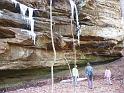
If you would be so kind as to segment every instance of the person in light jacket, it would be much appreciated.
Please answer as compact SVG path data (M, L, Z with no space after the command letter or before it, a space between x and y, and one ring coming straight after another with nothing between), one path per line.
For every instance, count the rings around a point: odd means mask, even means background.
M77 78L79 78L79 73L78 72L77 65L75 65L75 66L72 70L72 79L74 87L76 84L77 86Z
M104 77L107 83L111 85L112 85L111 78L111 72L109 68L107 66L104 74Z

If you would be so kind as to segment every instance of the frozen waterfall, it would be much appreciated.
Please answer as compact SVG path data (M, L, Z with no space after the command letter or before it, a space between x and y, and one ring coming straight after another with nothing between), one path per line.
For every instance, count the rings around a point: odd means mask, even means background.
M28 31L26 30L29 36L31 36L32 39L35 45L36 34L34 32L34 24L33 13L34 9L27 6L23 4L20 4L22 3L15 1L17 0L11 0L15 5L16 7L17 2L19 4L21 13L23 15L22 18L27 21L30 25L31 31ZM27 18L26 15L25 16L27 10L29 10L29 16ZM21 31L22 31L22 30L21 29Z
M71 19L74 19L74 16L76 16L76 31L77 31L77 36L78 36L78 44L80 44L80 33L81 33L81 30L80 30L79 19L78 19L78 10L77 10L77 7L75 3L73 0L69 0L71 6ZM74 14L76 14L74 15Z

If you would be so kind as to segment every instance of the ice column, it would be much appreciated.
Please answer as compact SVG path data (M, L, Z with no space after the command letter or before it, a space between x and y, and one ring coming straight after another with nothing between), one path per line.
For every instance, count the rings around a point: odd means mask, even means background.
M25 19L25 16L27 15L25 15L28 8L26 5L22 4L20 4L21 15L22 14L23 15L23 19Z
M79 22L78 16L78 12L77 7L74 1L72 0L68 0L70 1L71 9L71 18L74 19L74 16L76 16L76 25L77 29L76 27L78 39L78 44L80 44L80 34L81 32ZM74 14L75 14L75 15L74 15Z
M36 34L34 32L34 25L33 12L33 8L28 7L29 13L29 20L31 28L31 32L28 34L32 36L32 40L34 41L34 45L35 43Z

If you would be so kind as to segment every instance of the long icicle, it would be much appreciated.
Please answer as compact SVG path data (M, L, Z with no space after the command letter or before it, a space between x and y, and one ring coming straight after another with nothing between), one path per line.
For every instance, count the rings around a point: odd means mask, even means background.
M76 17L76 24L77 28L76 26L78 39L78 43L80 46L80 30L81 32L80 28L78 15L78 12L76 4L74 4L74 6Z
M120 0L121 13L121 23L123 27L124 24L124 1L122 0Z
M54 55L54 61L51 66L51 74L52 86L51 93L53 93L54 86L54 82L53 69L54 64L56 61L56 52L55 48L53 35L52 24L52 0L50 0L50 22L51 34L52 44Z

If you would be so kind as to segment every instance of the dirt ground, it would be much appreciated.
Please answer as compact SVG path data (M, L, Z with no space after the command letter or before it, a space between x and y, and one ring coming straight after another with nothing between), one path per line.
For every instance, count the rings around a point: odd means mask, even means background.
M76 93L124 93L124 57L121 58L113 62L106 64L97 66L93 66L94 70L94 88L92 89L88 89L87 80L78 82L78 85L76 87ZM11 91L3 92L6 93L51 93L51 84L46 84L48 85L41 86L37 86L25 88L23 88ZM59 82L54 84L54 93L75 93L74 90L74 86L73 88L72 83L61 83ZM112 85L108 85L105 81L103 77L104 77L104 74L105 68L107 66L111 69L112 75L112 83L113 83Z

